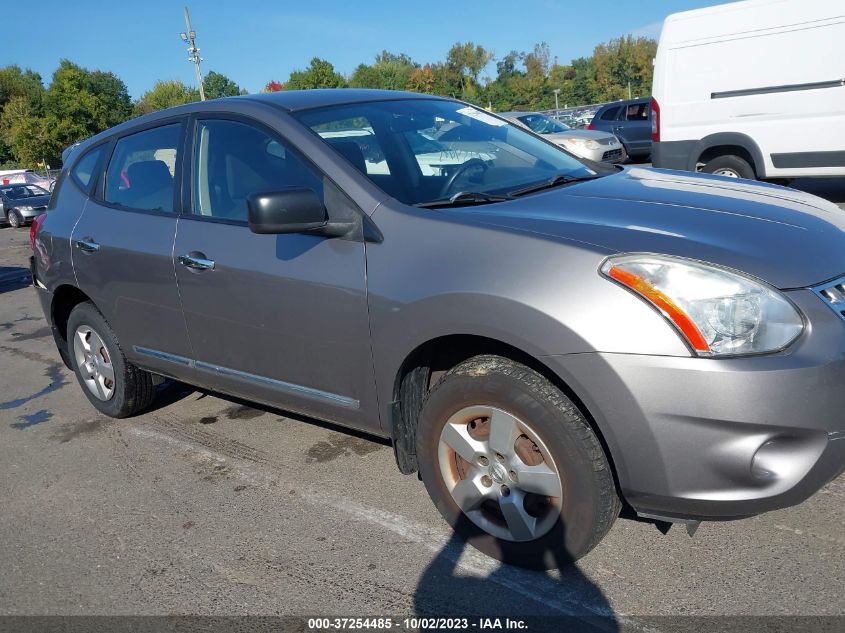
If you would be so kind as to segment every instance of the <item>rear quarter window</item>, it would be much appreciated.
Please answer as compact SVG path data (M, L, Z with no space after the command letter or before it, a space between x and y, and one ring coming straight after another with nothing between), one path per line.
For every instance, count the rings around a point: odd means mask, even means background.
M80 187L87 193L89 192L98 168L101 164L106 145L101 145L90 150L77 160L71 171L71 176L76 183Z
M601 113L600 118L602 120L612 120L616 119L618 112L619 114L620 107L613 107L608 109Z

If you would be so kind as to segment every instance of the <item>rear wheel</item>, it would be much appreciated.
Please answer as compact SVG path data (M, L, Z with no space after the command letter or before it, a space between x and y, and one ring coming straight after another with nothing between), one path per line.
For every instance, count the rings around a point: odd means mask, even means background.
M134 366L125 358L115 334L104 318L91 302L83 302L74 308L68 320L67 333L72 366L83 391L95 408L106 415L116 418L128 417L148 407L156 396L151 374Z
M738 178L755 179L756 177L754 170L746 160L738 156L732 155L724 155L715 157L703 165L702 170L703 172L726 177Z
M18 228L22 226L24 222L23 218L17 210L13 209L9 211L7 218L9 223L12 228Z
M585 555L605 536L621 510L609 465L597 436L572 402L544 377L527 367L497 356L478 356L461 363L443 376L427 397L420 416L417 451L421 476L439 512L467 542L488 555L508 563L535 568L562 567Z

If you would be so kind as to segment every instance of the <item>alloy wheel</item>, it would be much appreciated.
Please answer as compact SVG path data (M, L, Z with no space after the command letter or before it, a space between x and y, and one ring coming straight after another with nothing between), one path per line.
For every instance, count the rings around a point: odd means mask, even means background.
M108 351L100 336L88 325L80 325L75 331L73 339L73 349L77 366L85 385L96 398L102 401L108 401L114 396L115 378L114 368Z
M561 477L552 457L539 435L525 422L505 411L494 407L480 405L466 407L451 416L441 431L438 452L440 472L452 498L468 519L493 536L510 541L530 541L540 538L554 526L560 515L563 493Z

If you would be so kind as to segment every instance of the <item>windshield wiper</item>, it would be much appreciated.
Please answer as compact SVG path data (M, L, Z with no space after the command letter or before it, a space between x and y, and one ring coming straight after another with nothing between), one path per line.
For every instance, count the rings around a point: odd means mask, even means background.
M559 174L546 181L520 189L515 190L508 193L511 198L521 196L530 193L569 184L600 178L598 174L579 176L568 174Z
M448 198L418 203L413 205L422 208L431 208L455 206L465 206L505 201L513 199L513 195L507 194L500 195L481 192L467 191L463 191L455 194Z

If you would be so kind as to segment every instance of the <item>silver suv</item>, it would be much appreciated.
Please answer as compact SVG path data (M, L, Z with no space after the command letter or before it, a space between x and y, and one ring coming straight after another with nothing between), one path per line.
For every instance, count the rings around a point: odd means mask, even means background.
M500 560L538 568L582 557L604 537L625 505L630 516L696 525L699 520L739 518L801 502L842 471L845 463L845 216L822 199L781 187L719 177L583 162L563 149L494 115L454 100L400 92L313 90L205 101L153 114L114 127L70 149L49 210L33 227L33 280L60 353L95 408L112 417L130 416L150 405L162 376L389 437L401 472L418 472L441 514L473 545ZM427 139L436 139L439 153L434 170Z

